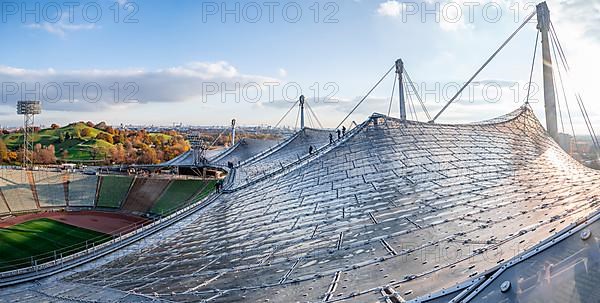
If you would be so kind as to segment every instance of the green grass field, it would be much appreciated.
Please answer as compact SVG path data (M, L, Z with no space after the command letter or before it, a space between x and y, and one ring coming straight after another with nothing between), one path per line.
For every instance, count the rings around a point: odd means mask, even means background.
M155 204L150 211L155 214L164 215L168 215L186 206L189 201L193 198L202 198L208 195L214 187L214 181L192 180L175 180ZM192 197L197 193L199 193L196 197Z
M12 270L17 268L26 267L31 265L31 258L33 255L38 264L53 260L56 252L59 258L61 253L65 256L85 249L85 242L88 241L88 245L97 244L110 240L111 236L99 232L77 227L50 219L43 218L30 221L5 228L0 228L0 271Z

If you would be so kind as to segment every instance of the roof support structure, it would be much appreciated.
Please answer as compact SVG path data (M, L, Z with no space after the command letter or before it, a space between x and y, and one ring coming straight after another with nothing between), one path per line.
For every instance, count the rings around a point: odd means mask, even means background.
M403 63L402 59L398 59L395 64L396 68L396 72L398 76L399 94L400 117L401 121L406 121L406 106L402 79L404 70Z
M300 115L300 128L301 130L305 128L305 120L304 109L305 99L304 95L301 95L299 99Z
M545 1L537 5L537 17L538 23L537 27L541 34L542 38L543 75L545 112L546 118L546 129L550 136L558 143L558 135L555 91L553 77L553 65L552 61L549 36L550 24L550 12Z
M236 119L232 119L231 124L231 146L235 145L236 127Z

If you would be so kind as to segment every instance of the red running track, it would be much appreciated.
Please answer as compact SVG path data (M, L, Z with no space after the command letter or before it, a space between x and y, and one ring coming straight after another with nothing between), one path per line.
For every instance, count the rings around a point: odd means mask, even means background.
M0 228L7 227L28 221L41 218L47 218L68 224L108 234L117 234L120 232L125 233L134 230L136 224L147 223L150 221L140 217L118 213L93 211L80 211L70 212L63 211L59 212L44 212L22 215L5 219L0 221Z

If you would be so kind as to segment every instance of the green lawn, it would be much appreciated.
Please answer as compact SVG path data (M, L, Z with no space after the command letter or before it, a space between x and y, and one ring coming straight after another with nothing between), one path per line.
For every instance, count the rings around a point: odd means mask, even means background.
M132 182L134 178L126 176L102 176L102 181L100 189L98 198L97 207L119 208L126 197Z
M214 189L214 181L192 180L174 180L165 192L155 204L150 211L152 213L162 215L167 215L177 210L186 206L189 201L193 198L196 193L200 193L197 197L203 198L209 193L211 188Z
M15 225L7 228L0 228L0 271L4 271L22 267L26 267L31 265L31 255L40 264L54 259L54 250L59 258L61 253L65 256L85 249L86 241L88 241L88 245L101 243L111 239L111 236L98 232L74 226L50 219L42 218Z

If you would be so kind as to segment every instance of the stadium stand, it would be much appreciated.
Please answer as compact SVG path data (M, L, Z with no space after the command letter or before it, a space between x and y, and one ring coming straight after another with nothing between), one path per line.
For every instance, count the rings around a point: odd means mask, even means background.
M6 202L3 194L0 188L0 215L4 215L10 213L10 210L7 203Z
M94 203L96 199L96 193L97 189L98 177L94 176L78 174L69 174L68 189L68 206L89 207L94 207Z
M194 180L173 180L169 186L150 210L150 213L161 215L167 215L183 207L195 198L200 197L205 197L202 194L214 188L214 181Z
M209 195L209 194L215 190L215 185L217 181L215 180L209 180L208 182L207 180L206 186L200 191L191 199L195 200L199 200L204 198Z
M8 170L4 169L0 171L0 189L2 192L6 201L10 205L11 213L28 212L38 210L38 207L31 187L26 172L22 170Z
M147 213L169 185L170 179L136 178L121 209L127 211L141 213Z
M132 177L124 176L101 176L99 181L100 183L100 188L98 194L97 207L114 208L119 208L121 204L126 198L131 186L133 179Z
M38 198L39 199L40 207L63 207L67 206L64 182L64 173L60 172L44 171L34 171L33 175Z

